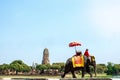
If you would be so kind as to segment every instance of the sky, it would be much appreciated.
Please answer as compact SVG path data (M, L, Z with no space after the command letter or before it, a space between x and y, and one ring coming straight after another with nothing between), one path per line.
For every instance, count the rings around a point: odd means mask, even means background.
M86 48L88 48L90 54L95 56L97 64L107 64L107 62L111 62L116 64L120 64L120 46L119 48L120 42L120 0L0 0L0 64L6 63L8 64L15 60L21 60L25 63L31 66L33 62L40 64L41 64L43 56L43 51L46 47L49 51L49 56L50 62L51 64L55 62L66 62L67 59L75 54L75 49L74 47L70 47L68 46L70 42L76 41L80 42L83 46L77 46L77 50L82 51L83 55Z

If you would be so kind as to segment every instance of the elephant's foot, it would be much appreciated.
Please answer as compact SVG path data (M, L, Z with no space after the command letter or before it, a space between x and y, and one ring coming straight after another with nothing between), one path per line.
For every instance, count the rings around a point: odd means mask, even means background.
M73 78L78 78L75 76L73 76Z
M61 75L61 78L64 78L64 75Z
M74 75L74 71L70 72L72 73L72 77L75 78L77 78L75 74Z
M73 78L77 78L75 74L72 74Z
M90 75L91 79L93 77L91 73Z
M95 77L97 77L97 74L95 74Z
M64 78L65 77L65 73L61 75L61 78Z

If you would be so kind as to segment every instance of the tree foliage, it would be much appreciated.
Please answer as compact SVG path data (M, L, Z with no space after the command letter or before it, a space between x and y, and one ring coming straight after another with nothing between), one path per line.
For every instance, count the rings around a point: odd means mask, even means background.
M104 64L97 64L97 73L105 73L107 69L106 65Z
M10 64L10 69L17 72L15 73L18 74L18 72L27 72L31 70L31 69L28 65L24 63L20 60L16 60L11 63Z
M114 64L110 62L108 62L107 69L106 73L109 75L120 75L120 64Z
M49 68L45 65L39 64L41 65L37 65L36 68L38 70L44 70Z
M59 65L51 65L51 67L49 68L54 69L60 69L62 67Z
M9 64L4 64L0 65L0 74L6 74L10 68Z

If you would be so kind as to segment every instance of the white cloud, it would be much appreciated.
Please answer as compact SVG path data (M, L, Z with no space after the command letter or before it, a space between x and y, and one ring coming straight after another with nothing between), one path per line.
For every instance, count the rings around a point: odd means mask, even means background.
M91 12L92 23L95 27L95 28L99 34L107 38L111 38L116 35L120 35L120 5L116 4L111 4L113 3L109 4L106 4L108 5L104 4L100 3L101 4L97 3L96 5L93 5L90 14Z

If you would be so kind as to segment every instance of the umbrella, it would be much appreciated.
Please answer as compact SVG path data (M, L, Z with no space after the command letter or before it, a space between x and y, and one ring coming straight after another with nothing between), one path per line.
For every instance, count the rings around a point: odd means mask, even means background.
M82 45L78 42L77 42L73 41L75 42L70 42L69 45L69 47L75 47L75 52L76 50L76 46L80 46Z

